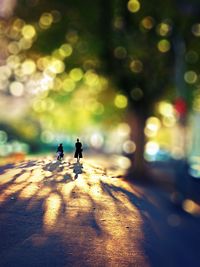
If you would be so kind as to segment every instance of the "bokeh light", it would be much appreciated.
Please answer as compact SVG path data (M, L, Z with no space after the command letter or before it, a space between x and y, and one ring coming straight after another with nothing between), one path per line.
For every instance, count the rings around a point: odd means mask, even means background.
M43 29L47 29L52 25L53 21L53 15L50 13L48 13L46 12L42 14L39 20L39 26Z
M141 22L141 25L147 30L151 30L154 26L155 22L153 18L149 16L145 17L144 17Z
M64 44L60 47L59 51L60 55L64 58L64 57L68 57L71 56L71 55L73 51L73 49L71 45L69 44Z
M75 68L71 70L69 74L70 78L74 81L80 81L83 77L83 71L79 68Z
M130 154L134 153L136 149L136 145L133 141L129 140L128 140L124 142L123 147L123 151L128 154Z
M126 96L121 94L118 94L115 98L114 103L117 108L122 109L126 108L128 104L128 101Z
M129 0L127 6L129 11L133 13L138 12L140 9L140 2L137 0Z
M192 32L196 37L200 37L200 23L196 23L198 24L194 24L192 27Z
M24 75L28 75L33 74L36 70L36 66L34 61L30 59L25 60L22 64L22 71Z
M10 93L14 96L19 97L23 95L24 91L24 87L22 83L15 81L14 83L13 81L10 85Z
M184 80L189 84L193 84L197 81L197 77L198 77L195 71L191 70L186 72L185 72L184 76Z
M130 68L132 72L136 73L140 73L143 69L143 65L141 61L139 60L133 60L130 64Z
M168 36L171 30L171 28L169 24L162 22L164 23L160 23L157 27L157 33L161 36Z
M170 43L167 39L163 39L159 41L157 46L159 51L163 53L165 53L169 51L171 47Z
M145 151L147 154L153 156L151 155L156 155L156 154L159 150L159 144L155 142L151 141L147 142L147 143L145 147Z
M145 131L146 136L151 137L156 136L156 135L159 130L161 126L161 123L159 119L155 117L150 117L146 122L146 126L144 131Z
M28 25L24 25L24 27L22 29L22 34L25 39L31 39L35 37L36 36L36 32L35 28L31 25L27 24Z

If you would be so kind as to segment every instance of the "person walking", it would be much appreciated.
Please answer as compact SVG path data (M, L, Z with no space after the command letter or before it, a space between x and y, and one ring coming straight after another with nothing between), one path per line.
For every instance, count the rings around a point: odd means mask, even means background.
M61 160L64 156L63 146L64 145L60 144L57 149L57 160Z
M78 138L77 141L75 144L75 151L74 158L77 158L77 162L81 161L80 160L80 158L84 157L82 155L83 148L82 150L82 144L79 140Z

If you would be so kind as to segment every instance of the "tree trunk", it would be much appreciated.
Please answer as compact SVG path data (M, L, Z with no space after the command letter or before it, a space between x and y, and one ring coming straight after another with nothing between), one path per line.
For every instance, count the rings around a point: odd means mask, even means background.
M131 160L131 166L128 172L128 178L133 179L145 179L147 174L147 170L146 165L144 159L145 136L144 132L145 124L147 116L145 114L141 113L131 113L129 116L129 124L131 128L131 138L133 142L134 142L136 146L136 150L134 154L132 155Z

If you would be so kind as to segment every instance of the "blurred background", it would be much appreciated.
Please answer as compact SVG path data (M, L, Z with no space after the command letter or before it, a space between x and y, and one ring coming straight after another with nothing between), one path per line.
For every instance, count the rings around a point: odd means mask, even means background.
M69 0L0 0L0 160L1 164L14 159L22 159L26 154L54 153L58 144L62 142L66 153L72 153L75 141L78 136L89 153L119 154L127 158L121 163L138 172L143 171L145 162L183 161L189 163L189 174L194 178L200 178L200 44L200 5L198 0L169 0L163 1L133 0L97 0L93 1Z

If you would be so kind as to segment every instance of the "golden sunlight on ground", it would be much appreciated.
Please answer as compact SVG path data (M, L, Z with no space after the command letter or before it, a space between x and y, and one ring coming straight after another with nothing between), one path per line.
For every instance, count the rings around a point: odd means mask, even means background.
M149 267L154 266L198 266L199 260L199 229L199 204L188 197L182 203L182 209L176 207L174 200L178 193L172 188L170 192L151 183L147 185L134 181L129 183L123 179L126 169L129 165L127 159L121 156L90 155L77 164L74 159L66 155L65 159L61 162L50 156L30 157L14 162L9 162L0 167L0 267L7 267L41 267L45 266L52 267L86 266L90 267L135 266ZM163 178L163 173L159 178Z
M131 186L122 179L125 169L118 167L119 157L112 158L112 162L109 158L90 158L80 163L76 163L73 159L67 158L62 162L56 161L50 157L42 158L31 158L14 164L10 164L8 169L5 168L0 176L1 193L0 200L2 206L9 201L13 201L13 209L22 204L26 211L33 212L40 206L42 229L40 236L32 236L31 241L34 246L41 246L45 241L48 236L57 235L61 237L63 243L74 242L76 245L75 255L81 254L81 248L85 242L91 247L93 247L93 256L103 253L99 267L104 262L109 263L109 266L117 266L120 261L122 266L126 266L135 262L140 263L140 266L147 266L145 257L140 245L143 239L141 227L142 221L138 207L141 194L135 187ZM130 246L129 240L131 236L133 241ZM123 256L128 254L128 258Z

